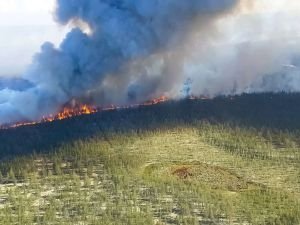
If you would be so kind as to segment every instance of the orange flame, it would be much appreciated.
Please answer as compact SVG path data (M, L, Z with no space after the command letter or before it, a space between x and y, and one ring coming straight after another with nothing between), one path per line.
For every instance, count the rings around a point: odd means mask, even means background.
M161 97L153 99L142 104L143 105L147 106L152 105L154 105L165 102L169 100L166 96L161 96Z
M55 115L51 114L47 116L43 116L43 117L40 121L30 122L20 122L13 124L5 126L0 126L0 129L4 129L15 128L23 126L28 126L43 123L51 122L59 120L62 120L77 116L93 114L102 111L110 111L118 109L126 109L135 107L140 106L149 106L154 105L165 102L169 100L166 96L161 96L161 97L150 100L141 104L127 105L123 106L119 106L111 105L106 107L100 108L93 106L82 104L75 103L73 106L67 105L58 113Z
M98 112L98 109L95 107L87 105L83 105L79 104L81 105L77 105L74 107L64 107L58 114L54 115L44 116L41 122L51 122L57 120L61 120L69 118L76 116L91 114Z

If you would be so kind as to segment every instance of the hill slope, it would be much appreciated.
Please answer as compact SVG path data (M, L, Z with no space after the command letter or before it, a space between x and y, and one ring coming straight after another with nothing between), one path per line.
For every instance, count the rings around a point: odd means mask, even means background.
M0 165L0 224L167 224L300 224L300 146L299 131L300 95L296 94L260 94L210 100L186 100L178 102L169 102L160 105L117 111L99 113L94 115L78 117L63 121L0 131L0 143L2 161Z

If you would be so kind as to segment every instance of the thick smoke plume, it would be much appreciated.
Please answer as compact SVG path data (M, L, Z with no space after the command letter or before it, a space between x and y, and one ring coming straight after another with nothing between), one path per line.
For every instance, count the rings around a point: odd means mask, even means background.
M27 90L14 90L7 88L0 91L0 124L16 122L22 120L38 120L44 115L57 112L62 105L73 99L78 99L98 105L109 104L124 104L143 101L163 95L173 98L181 98L184 84L188 79L190 94L201 95L236 94L244 92L261 91L300 91L300 82L297 61L298 44L296 36L290 37L297 24L285 25L296 19L285 15L257 14L257 6L249 0L137 0L57 0L55 19L62 25L73 24L76 28L69 32L59 47L49 43L44 43L39 53L34 56L33 62L22 77L31 84Z

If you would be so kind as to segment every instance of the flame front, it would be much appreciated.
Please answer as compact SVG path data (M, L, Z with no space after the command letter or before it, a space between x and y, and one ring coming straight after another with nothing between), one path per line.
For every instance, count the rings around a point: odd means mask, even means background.
M125 109L132 108L138 106L149 106L154 105L165 102L169 100L166 96L160 96L160 97L150 100L141 104L135 104L131 105L119 106L111 105L103 108L92 106L85 104L80 104L75 102L74 104L68 104L63 107L61 111L54 115L51 114L43 117L40 121L33 121L20 122L13 124L2 126L0 126L0 129L17 128L17 127L33 125L41 123L54 122L52 121L62 120L70 118L77 116L93 114L102 111L110 111L118 109Z
M147 105L145 106L150 105L154 105L165 102L169 100L166 96L161 96L158 98L156 98L146 102L141 105Z
M74 107L64 107L58 114L54 115L44 116L42 120L42 122L51 122L57 120L61 120L69 118L76 116L92 114L98 112L98 110L96 107L87 105L83 105L79 104L81 105L77 105Z

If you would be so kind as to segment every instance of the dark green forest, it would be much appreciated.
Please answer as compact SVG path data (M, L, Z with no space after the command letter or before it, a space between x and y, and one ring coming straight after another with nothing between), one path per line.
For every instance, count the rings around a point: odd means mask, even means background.
M0 130L0 224L82 224L129 225L152 224L156 225L195 224L244 224L267 225L296 225L300 223L300 94L281 93L277 94L266 93L262 94L246 94L239 96L222 96L212 99L187 99L169 101L156 105L100 112L92 115L85 115L54 122Z
M100 112L93 115L85 115L61 121L21 127L13 129L0 130L0 139L1 147L0 158L4 159L12 156L51 151L57 147L79 139L90 138L98 135L104 132L123 132L153 130L166 126L175 127L180 124L192 125L199 120L207 121L213 124L222 123L261 129L270 129L276 131L289 131L298 132L300 128L300 94L296 93L291 94L283 93L277 94L268 93L264 94L246 94L239 96L225 97L219 97L212 99L200 100L189 100L169 101L159 105L147 106L142 106L134 108Z

